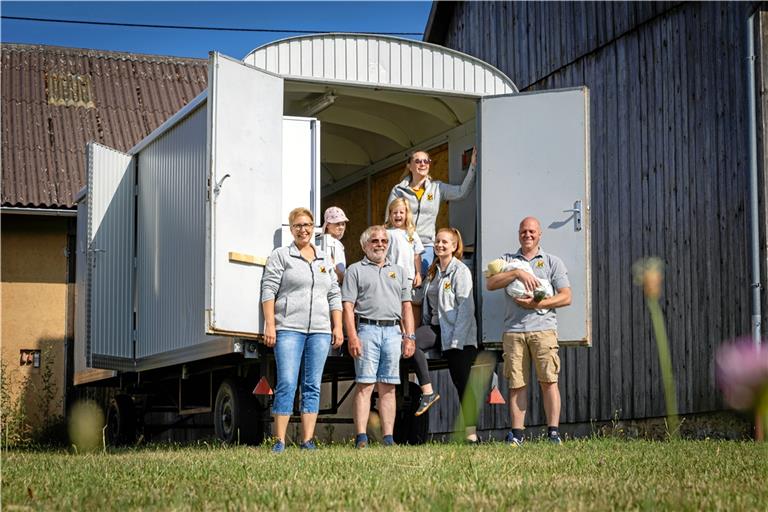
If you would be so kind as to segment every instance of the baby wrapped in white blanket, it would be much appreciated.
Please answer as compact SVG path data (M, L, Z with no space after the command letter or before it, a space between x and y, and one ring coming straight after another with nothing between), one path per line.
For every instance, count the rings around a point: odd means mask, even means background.
M526 290L525 286L518 278L507 285L505 290L508 295L514 298L533 298L538 301L554 295L554 290L549 280L536 277L540 284L532 291ZM510 263L500 258L491 261L488 265L485 274L486 278L501 272L505 272L513 270L521 270L535 276L530 263L522 260L514 259ZM550 309L535 309L538 314L546 314Z

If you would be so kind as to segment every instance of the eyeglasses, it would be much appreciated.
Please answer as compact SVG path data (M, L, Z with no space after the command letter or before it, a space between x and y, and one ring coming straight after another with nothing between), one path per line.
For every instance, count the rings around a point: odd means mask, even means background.
M369 239L369 241L368 242L373 245L377 244L381 244L384 245L388 244L388 239Z
M304 223L302 224L295 224L291 225L292 229L301 230L310 230L313 228L313 224L309 223Z
M413 162L418 165L418 164L422 164L422 163L427 165L431 164L432 160L430 159L413 159Z

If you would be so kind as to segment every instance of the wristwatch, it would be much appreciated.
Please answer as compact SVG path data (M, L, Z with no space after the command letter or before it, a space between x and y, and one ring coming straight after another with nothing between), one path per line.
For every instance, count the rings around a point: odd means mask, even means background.
M409 334L403 333L402 337L413 341L417 340L416 339L416 337L414 333Z

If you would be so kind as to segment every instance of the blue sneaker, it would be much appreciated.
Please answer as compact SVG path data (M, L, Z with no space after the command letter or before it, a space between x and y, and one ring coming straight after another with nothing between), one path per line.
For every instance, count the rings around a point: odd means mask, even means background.
M562 441L559 435L560 434L554 433L556 434L550 434L548 437L548 441L553 444L560 445L562 444Z
M310 440L300 444L299 448L303 450L316 450L317 448L315 442L312 440Z
M396 446L396 444L394 440L392 435L387 435L382 437L382 444L385 446Z
M505 442L509 444L514 447L518 447L522 446L523 442L523 438L516 438L512 432L508 432L507 436L506 434Z
M285 449L285 445L283 441L278 440L273 444L272 449L271 448L272 453L283 453Z
M360 449L366 448L368 444L368 438L367 434L362 433L364 434L358 434L356 435L355 444L355 448Z

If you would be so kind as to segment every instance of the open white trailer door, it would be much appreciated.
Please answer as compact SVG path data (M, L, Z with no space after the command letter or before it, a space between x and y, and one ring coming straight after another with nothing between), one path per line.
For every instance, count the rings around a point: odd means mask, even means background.
M317 226L323 223L320 207L320 121L314 118L285 116L283 120L283 130L282 211L281 215L282 229L282 238L276 245L285 246L292 244L293 239L288 222L288 215L293 208L300 207L308 208L312 212Z
M252 336L261 332L260 286L264 264L280 236L282 205L282 157L283 79L214 52L209 57L208 146L210 158L209 191L207 215L206 287L207 329L208 333L227 333Z
M135 161L133 157L94 142L87 145L87 214L85 251L86 267L85 314L85 357L87 366L97 368L127 369L132 367L134 354L133 337L133 282L135 187Z
M591 344L591 328L589 196L589 137L588 92L586 87L506 96L481 98L479 121L482 170L480 174L480 242L477 274L481 292L482 337L484 341L499 341L502 335L505 306L504 290L487 292L481 272L490 261L505 253L518 251L518 224L525 216L536 216L542 223L542 249L561 258L567 267L573 295L572 305L557 310L559 339L561 343Z

